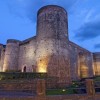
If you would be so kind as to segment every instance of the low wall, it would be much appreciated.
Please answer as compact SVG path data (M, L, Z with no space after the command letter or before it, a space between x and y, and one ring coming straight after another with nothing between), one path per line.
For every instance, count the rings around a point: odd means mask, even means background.
M95 93L94 83L92 79L87 79L86 82L86 86L87 94L75 94L59 95L46 95L45 89L46 91L46 84L45 86L46 81L43 79L38 79L36 83L36 87L35 85L36 90L36 94L35 95L33 91L33 94L32 92L30 93L29 91L29 94L27 90L27 92L23 91L24 92L20 91L22 92L17 92L17 93L16 95L16 91L14 95L13 96L14 90L13 92L9 92L11 91L8 92L12 94L8 94L6 93L8 88L10 89L12 88L8 85L10 87L6 88L8 87L4 88L6 89L6 92L4 91L5 92L1 91L0 93L3 95L0 95L0 100L57 100L55 99L60 100L100 100L100 93ZM33 83L32 84L25 85L25 86L22 90L26 89L26 91L28 87L30 87L30 85L31 85L35 82L29 81ZM16 86L12 86L10 83L11 86L15 88L16 87L18 87ZM19 87L24 86L20 85L22 86L18 86ZM30 88L31 90L32 88L32 87Z
M0 82L0 91L1 89L6 90L25 90L23 89L30 90L36 90L36 80L19 80L18 82L14 81L2 82Z
M47 100L78 100L82 99L83 100L87 100L87 95L66 95L62 96L60 95L58 96L49 96L48 95Z
M90 96L86 94L82 94L84 95L67 95L61 96L63 95L57 96L47 96L46 100L100 100L100 94L96 94L95 96Z
M6 97L7 98L3 97L1 98L0 99L1 100L37 100L35 98L31 97L17 97L13 98L9 97L10 98Z
M9 81L9 80L4 81L0 81L0 89L7 90L25 90L23 89L30 90L36 90L37 79L30 80L26 79L28 80L18 80L12 81L14 80ZM50 78L51 79L47 79L46 87L48 88L52 88L56 87L57 83L57 82L56 78L55 80Z
M37 96L31 97L33 96L29 97L0 97L0 100L100 100L100 94L96 94L95 96L90 96L86 94L82 95L61 95L47 96L41 96L43 97L39 96Z

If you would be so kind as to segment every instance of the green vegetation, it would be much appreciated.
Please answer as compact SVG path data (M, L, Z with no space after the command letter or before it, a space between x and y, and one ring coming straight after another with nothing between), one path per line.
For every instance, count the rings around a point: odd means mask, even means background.
M94 79L94 81L100 81L100 76L95 76Z
M71 94L75 94L86 93L85 87L86 87L84 82L77 81L73 81L71 85L70 86L63 89L50 89L46 91L46 94L49 95L60 95Z
M46 93L48 95L61 95L70 94L74 94L75 93L73 89L69 88L71 89L55 89L47 90Z
M47 74L45 73L34 73L30 72L32 73L27 72L29 73L25 72L21 73L23 72L0 72L0 80L9 80L16 79L14 80L19 79L29 79L42 78L46 78L47 76Z

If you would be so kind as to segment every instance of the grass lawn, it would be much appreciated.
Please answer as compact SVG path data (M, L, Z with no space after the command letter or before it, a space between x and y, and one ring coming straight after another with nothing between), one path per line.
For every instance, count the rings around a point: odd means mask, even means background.
M100 76L98 76L94 78L94 81L100 81Z
M73 89L50 89L52 90L47 90L46 93L48 95L61 95L70 94L74 94L74 93Z

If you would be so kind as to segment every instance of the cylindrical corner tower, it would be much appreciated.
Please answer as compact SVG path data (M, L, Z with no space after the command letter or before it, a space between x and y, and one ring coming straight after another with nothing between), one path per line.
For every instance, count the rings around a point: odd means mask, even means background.
M2 64L3 66L2 60L2 56L3 44L0 44L0 72L2 72Z
M0 44L0 51L2 51L3 45L4 44Z
M46 39L50 38L49 39L51 38L58 39L62 40L60 39L65 39L66 42L68 38L68 26L67 17L67 13L64 9L64 8L57 6L53 5L49 5L49 6L42 7L38 12L37 19L37 35L39 40L46 38Z
M0 55L3 47L3 44L0 44Z
M10 70L14 71L18 70L18 61L19 47L19 41L17 40L16 40L11 39L7 40L7 42L5 54L4 63L3 68L3 72L8 71L12 71Z
M64 9L64 8L54 5L51 5L43 7L38 11L37 20L37 47L36 54L37 68L37 72L47 72L48 74L48 76L53 76L59 78L59 81L57 82L64 83L70 84L71 80L70 75L70 62L68 46L68 26L67 17L67 13Z

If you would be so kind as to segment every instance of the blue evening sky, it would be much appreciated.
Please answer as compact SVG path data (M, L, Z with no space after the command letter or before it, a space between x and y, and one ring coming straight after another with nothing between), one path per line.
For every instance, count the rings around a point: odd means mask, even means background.
M49 5L53 5L51 4L58 5L63 7L67 10L68 14L69 34L69 39L74 42L83 47L91 51L92 52L99 52L100 50L100 0L0 0L0 43L5 44L6 44L7 39L14 39L23 40L36 35L36 20L37 12L42 6Z

